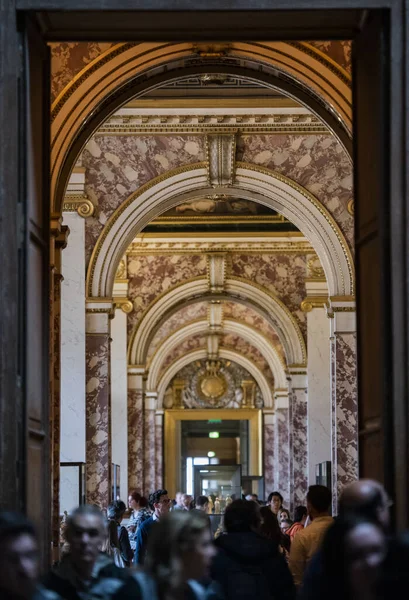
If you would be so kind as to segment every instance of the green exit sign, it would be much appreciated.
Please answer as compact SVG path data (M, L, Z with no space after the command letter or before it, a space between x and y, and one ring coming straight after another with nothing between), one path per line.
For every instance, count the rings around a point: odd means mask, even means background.
M218 419L210 419L209 421L208 419L208 424L215 424L222 423L222 420Z
M209 438L215 439L219 438L219 432L215 431L211 432L209 432Z

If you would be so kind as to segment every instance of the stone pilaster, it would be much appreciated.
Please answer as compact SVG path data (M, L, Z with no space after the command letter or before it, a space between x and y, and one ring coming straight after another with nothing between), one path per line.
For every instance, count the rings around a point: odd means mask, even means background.
M87 302L86 313L86 464L86 471L87 503L107 507L111 499L111 432L110 387L110 318L112 307L111 302L94 302Z
M156 478L155 489L162 489L164 484L163 479L163 410L156 410L155 419L155 468Z
M295 506L305 504L305 500L308 487L308 419L307 402L308 398L307 391L307 375L306 370L295 367L289 367L290 385L291 386L289 399L290 443L290 510L294 510Z
M329 301L326 279L306 279L306 286L307 296L301 305L302 310L307 313L307 331L308 365L307 369L308 379L308 429L309 485L316 484L316 465L325 461L331 461L331 427L330 372L330 323L327 317L327 308ZM315 259L309 259L309 264Z
M275 482L274 447L275 436L274 427L275 418L273 409L263 409L263 419L264 425L263 429L264 449L264 476L265 490L273 491Z
M329 312L331 324L331 433L332 459L333 511L336 515L340 493L345 485L358 478L358 416L357 391L356 321L355 303L352 299L332 298Z
M147 495L155 490L156 484L156 424L155 417L157 401L157 396L156 392L146 392L144 400L144 455L145 465L144 488L145 494Z
M145 371L144 367L130 366L128 368L128 490L137 489L140 493L143 492L144 482L144 450L143 446L144 434L144 413L143 409L144 383L143 375Z
M285 505L289 507L290 497L290 432L289 409L289 393L287 390L282 392L276 392L274 396L275 413L274 432L274 466L275 476L274 481L276 490L280 492L283 496Z

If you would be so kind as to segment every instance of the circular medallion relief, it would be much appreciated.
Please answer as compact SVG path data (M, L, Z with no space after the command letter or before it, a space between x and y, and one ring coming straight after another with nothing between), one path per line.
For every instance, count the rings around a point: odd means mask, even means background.
M205 397L212 400L220 398L225 392L227 387L226 381L224 377L220 375L209 375L204 377L199 381L200 390Z

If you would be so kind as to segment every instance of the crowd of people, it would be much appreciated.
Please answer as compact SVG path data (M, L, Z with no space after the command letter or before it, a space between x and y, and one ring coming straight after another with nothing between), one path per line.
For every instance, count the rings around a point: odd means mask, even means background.
M315 485L309 487L305 506L297 506L293 515L283 505L283 496L278 492L272 492L264 504L253 494L234 500L226 506L217 535L211 534L212 505L205 495L195 499L180 492L173 501L165 490L156 490L146 499L136 491L129 493L128 507L121 501L112 502L103 512L98 506L83 505L73 510L67 519L61 556L49 573L40 574L40 555L35 528L25 516L11 512L0 512L0 600L296 600L349 600L381 600L404 589L408 575L405 567L409 550L409 534L391 537L389 512L391 504L383 487L375 481L361 479L343 489L336 518L330 516L331 494L326 487Z

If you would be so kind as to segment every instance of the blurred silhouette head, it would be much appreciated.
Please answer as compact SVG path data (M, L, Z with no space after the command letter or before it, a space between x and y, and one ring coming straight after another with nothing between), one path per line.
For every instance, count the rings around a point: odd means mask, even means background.
M227 533L238 533L254 531L259 531L261 523L260 507L254 502L249 502L245 500L235 500L226 508L224 516L224 527Z
M378 481L367 479L364 479L353 482L344 488L339 501L339 515L344 516L351 514L364 518L378 522L384 529L388 529L390 522L390 509L391 503L383 486Z

